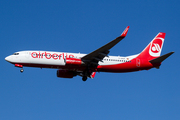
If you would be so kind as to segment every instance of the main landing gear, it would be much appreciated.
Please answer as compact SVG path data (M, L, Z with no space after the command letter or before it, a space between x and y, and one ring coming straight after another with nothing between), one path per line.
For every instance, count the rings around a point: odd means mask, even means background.
M89 76L90 78L91 73L92 75L92 70L90 70L87 66L86 70L84 70L82 74L84 74L82 76L82 80L85 81L86 81Z
M88 80L87 79L87 76L83 76L82 79L84 81Z

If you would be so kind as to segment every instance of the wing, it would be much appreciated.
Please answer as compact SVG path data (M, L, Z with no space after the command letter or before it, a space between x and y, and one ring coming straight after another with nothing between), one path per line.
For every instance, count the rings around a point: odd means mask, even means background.
M123 32L121 35L121 36L118 37L105 45L94 51L88 54L81 58L81 60L90 65L97 66L99 61L103 61L101 60L106 56L107 56L110 51L109 50L124 38L125 38L126 35L128 31L129 27L129 25Z

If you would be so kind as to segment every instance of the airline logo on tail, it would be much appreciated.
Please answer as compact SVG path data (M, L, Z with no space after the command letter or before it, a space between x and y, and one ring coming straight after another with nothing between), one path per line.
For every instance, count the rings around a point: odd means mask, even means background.
M159 57L161 53L162 48L164 40L165 39L157 36L159 36L163 33L160 33L156 36L158 37L155 37L153 41L151 43L149 51L149 54L154 57Z
M155 44L155 42L152 48L152 51L156 53L160 51L160 47L159 44Z

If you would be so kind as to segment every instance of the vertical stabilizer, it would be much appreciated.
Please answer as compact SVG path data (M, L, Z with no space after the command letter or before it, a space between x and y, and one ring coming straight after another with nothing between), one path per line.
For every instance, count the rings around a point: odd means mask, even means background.
M160 56L162 49L166 33L163 33L161 32L157 34L157 35L147 46L139 55L138 58L143 58L141 59L146 58L147 60L151 60Z

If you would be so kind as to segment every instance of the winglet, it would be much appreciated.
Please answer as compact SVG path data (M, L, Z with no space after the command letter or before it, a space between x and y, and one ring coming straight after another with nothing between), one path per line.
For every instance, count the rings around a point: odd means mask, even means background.
M123 32L120 37L126 37L127 33L129 29L129 26L127 26L125 30Z

